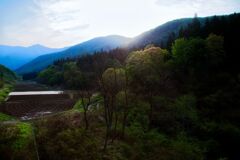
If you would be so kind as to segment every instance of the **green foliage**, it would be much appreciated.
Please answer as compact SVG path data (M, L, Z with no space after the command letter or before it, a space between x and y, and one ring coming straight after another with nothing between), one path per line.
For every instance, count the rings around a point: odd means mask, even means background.
M177 68L181 69L185 72L187 71L188 74L193 74L196 76L197 73L202 73L203 69L207 70L204 68L208 60L208 59L205 41L202 39L198 38L194 38L189 40L181 38L176 40L172 48L172 51L173 57L177 66Z
M132 146L129 152L127 153L129 154L128 158L131 159L138 159L142 160L146 159L155 160L160 159L167 160L171 159L176 160L183 160L187 159L192 160L192 159L201 160L205 158L205 154L204 156L205 151L202 146L197 140L189 138L186 134L182 133L179 134L175 137L169 137L155 130L152 130L145 132L141 129L140 125L135 125L130 127L129 136L131 136L132 140L134 143L132 141Z
M175 160L193 160L211 159L216 160L221 158L228 159L239 159L237 146L240 142L239 124L240 120L239 82L240 78L237 53L240 49L238 44L230 35L235 35L239 29L238 25L239 14L234 14L229 19L212 17L204 24L203 18L194 17L193 22L180 29L178 36L176 31L165 33L169 35L165 45L161 42L161 46L169 48L174 40L179 37L172 45L171 53L167 50L149 45L141 50L133 51L129 54L118 49L108 52L103 52L84 56L78 59L62 60L40 73L39 77L49 85L60 85L67 88L88 91L96 90L102 93L89 101L90 107L101 108L93 111L88 116L90 123L99 123L86 132L82 128L82 120L84 105L81 99L73 108L80 112L67 122L64 116L60 119L53 119L43 126L39 127L38 138L40 142L41 155L46 159L131 159L147 159L151 160L160 159L167 160L171 159ZM105 139L109 147L102 156L98 153L102 148ZM124 135L120 133L121 125L126 131ZM88 101L84 98L84 103Z
M47 68L47 69L42 71L42 72L39 73L38 77L40 80L40 81L44 82L49 85L53 86L56 85L61 84L61 83L63 80L63 75L62 73L57 71L57 68L52 66L52 67Z
M75 63L71 62L73 63L68 63L63 66L64 72L64 80L66 84L67 87L70 88L76 88L81 89L87 86L87 81L83 74L82 73L77 67Z
M125 70L120 68L109 68L103 73L102 77L103 85L104 85L104 89L111 93L115 93L115 94L119 92L126 84L124 83L126 82L125 77L126 79L125 74Z
M170 74L169 67L169 63L166 63L166 59L169 55L168 51L157 47L152 47L148 48L144 49L146 50L136 51L131 53L126 61L127 70L129 74L129 85L132 91L139 94L143 93L144 96L150 101L151 97L156 94L160 92L165 92L169 86L168 82Z
M78 100L74 106L73 109L77 110L81 112L85 111L84 110L83 108L83 104L82 100Z
M194 96L190 95L184 95L175 100L173 107L175 111L175 115L177 119L178 120L180 121L193 122L193 123L197 121L198 119L196 104L196 98Z
M211 33L206 40L198 38L187 39L181 38L182 39L177 39L172 47L172 52L174 60L178 68L182 69L184 71L188 71L188 73L192 73L196 76L203 73L207 73L212 70L210 69L215 69L215 67L220 65L223 61L225 55L223 47L223 37L212 34Z
M138 159L142 160L147 159L151 160L162 159L166 159L174 158L168 153L169 147L169 140L165 135L161 134L154 130L153 130L146 132L142 133L142 136L140 137L136 137L136 141L133 147L133 148L136 153L132 155L132 159Z
M14 149L22 149L23 147L27 147L26 146L32 138L33 134L32 136L32 126L30 124L26 123L20 123L15 126L17 127L19 134L18 132L18 137L14 144L13 145Z
M0 159L24 159L29 160L36 159L36 154L35 149L33 143L32 127L31 125L27 123L17 122L12 122L12 123L0 125Z
M15 150L20 150L26 148L29 143L31 143L32 139L32 128L30 124L26 123L19 122L15 122L15 123L7 125L5 125L1 126L1 141L9 143L12 149ZM11 141L6 141L6 140L10 140Z
M0 104L4 102L7 97L9 93L12 89L12 85L8 84L6 84L1 88L0 89ZM5 121L14 120L15 118L11 116L0 112L0 122Z
M3 86L4 87L0 89L0 104L5 100L8 95L8 94L12 89L12 85L6 84Z
M211 34L207 37L206 42L206 46L209 53L208 57L208 61L210 61L210 67L217 67L221 64L223 63L225 57L226 57L224 49L224 38L222 36L214 35L216 34Z
M205 19L195 17L191 24L189 19L183 20L184 24L175 26L179 21L167 24L161 29L150 31L145 35L153 35L153 43L169 49L172 45L171 52L148 44L144 49L136 51L131 50L129 55L125 49L117 49L107 52L100 52L93 55L86 55L82 57L57 61L51 66L39 74L39 81L52 86L56 85L71 89L78 89L84 91L94 91L102 93L91 96L86 96L75 104L74 109L69 112L65 112L37 122L37 141L40 155L40 159L72 159L137 160L168 160L239 159L239 150L236 146L240 145L240 112L239 108L240 104L240 84L239 61L238 56L239 44L232 36L238 37L240 14L234 14L226 18L226 16L209 18L204 25ZM0 159L13 159L15 153L26 149L30 141L26 139L31 137L31 126L26 123L17 123L7 127L0 125ZM11 77L11 73L6 76L7 69L2 74L0 65L0 101L3 101L10 90L6 86L6 77ZM88 130L84 129L84 111L86 104L89 108L88 119L90 124ZM11 120L11 117L0 113L0 120ZM152 34L162 30L166 36L154 38L157 34ZM108 146L106 151L101 153L105 141ZM171 26L169 32L165 32L166 26ZM146 40L140 40L138 43L145 44ZM175 34L180 26L179 35ZM90 100L85 98L90 97Z
M88 100L87 98L83 98L83 102L82 99L79 99L73 107L73 109L78 110L76 111L84 112L84 105L83 107L84 103L86 106L86 104L90 105L87 107L89 108L90 106L91 110L95 110L95 111L100 107L98 106L103 104L103 98L99 93L95 93L97 94L93 94L90 98L90 100L89 104L88 104Z
M196 101L196 97L192 95L181 95L173 100L167 97L157 96L153 97L153 104L154 108L153 115L153 122L152 122L154 127L159 129L160 130L164 133L170 135L175 135L179 132L183 130L187 131L191 130L198 125L199 121L198 111L196 105L197 105Z
M14 72L4 66L0 64L0 82L3 83L4 81L8 83L15 82L13 81L17 80L17 77Z
M147 130L149 125L149 120L148 115L150 108L149 104L145 102L138 100L134 103L134 105L130 111L128 119L129 122L131 127L130 128L134 127L133 128L133 129L136 128L136 130L140 129L140 132L143 132ZM135 130L131 131L134 132L134 131Z
M67 88L72 89L83 89L83 90L91 85L91 81L84 73L80 71L76 64L77 63L71 62L67 63L66 63L60 66L51 66L44 70L38 74L38 81L52 86L57 86L62 85Z
M4 84L3 80L0 80L0 89L3 88Z
M73 129L71 130L66 130L61 132L57 134L55 138L55 142L53 141L49 142L49 146L45 146L48 148L47 151L47 156L51 155L57 151L58 151L58 154L53 156L56 158L59 159L77 159L75 158L82 159L90 160L95 159L100 159L100 154L99 154L95 138L91 136L90 137L88 133L83 130L77 129Z
M37 127L37 139L40 159L56 159L60 160L75 159L84 159L88 160L97 159L101 159L102 131L100 127L92 126L99 121L92 121L91 126L88 131L84 129L84 124L81 120L82 113L78 112L66 112L66 113L58 115L44 119L38 121L36 125Z
M177 137L176 139L171 141L171 146L173 150L173 155L174 159L179 160L201 160L205 159L204 156L204 151L197 142L187 137L188 136L183 133L180 133Z
M16 119L15 118L9 115L2 113L0 113L0 122L4 121L8 121Z

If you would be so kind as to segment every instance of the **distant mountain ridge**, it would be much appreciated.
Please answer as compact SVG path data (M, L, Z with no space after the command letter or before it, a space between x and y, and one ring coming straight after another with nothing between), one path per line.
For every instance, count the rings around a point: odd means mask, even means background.
M178 32L178 30L182 27L184 27L190 23L191 23L193 18L182 18L184 19L179 19L168 22L153 29L143 33L131 39L129 38L114 35L114 36L99 37L79 44L71 47L63 52L59 52L41 56L38 57L32 61L24 65L16 70L17 74L22 74L41 71L41 70L45 68L56 60L69 57L74 57L79 56L83 54L90 54L96 51L113 49L118 47L137 48L146 46L148 44L159 44L162 42L166 42L170 32Z
M19 74L23 74L32 72L36 72L40 71L45 68L49 65L53 63L55 61L59 59L68 58L79 56L85 54L91 54L97 51L103 50L107 51L118 47L125 47L131 40L132 39L125 37L116 35L112 35L110 36L102 37L98 37L82 43L73 46L63 51L50 54L43 55L38 57L30 62L17 69L16 72Z
M56 52L64 50L65 48L56 49L52 48L50 48L37 44L32 46L26 47L14 46L0 45L0 64L1 64L13 70L17 69L18 68L24 64L30 61L39 56L44 54Z
M149 44L155 44L160 45L161 43L165 44L167 42L169 35L169 34L173 33L176 35L177 35L180 29L185 27L192 22L193 18L180 18L182 19L178 19L167 22L157 27L143 33L135 37L134 39L129 45L130 48L139 48L144 47ZM200 20L201 25L204 25L205 20L210 17L198 17L199 22Z
M184 28L192 22L194 18L183 18L167 22L157 27L143 33L133 38L132 39L116 35L103 37L98 37L90 40L71 47L64 51L40 56L28 63L17 69L16 71L18 74L22 74L34 72L38 72L50 65L55 61L59 59L69 58L83 55L84 54L91 54L97 51L106 50L110 50L119 47L124 47L130 49L138 48L142 48L149 44L153 44L159 46L164 43L166 47L169 36L173 33L177 36L181 28ZM201 25L204 25L207 19L210 19L216 16L211 16L207 17L197 17ZM225 17L230 15L224 15ZM216 17L221 17L220 15Z

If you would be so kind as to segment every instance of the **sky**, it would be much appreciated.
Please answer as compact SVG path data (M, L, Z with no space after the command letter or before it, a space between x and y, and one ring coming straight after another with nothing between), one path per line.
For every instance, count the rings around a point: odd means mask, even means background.
M120 35L128 37L135 37L143 32L158 26L168 21L180 18L193 17L196 12L199 17L229 14L236 12L240 12L240 0L0 0L0 44L4 45L23 46L30 46L35 44L39 44L54 48L59 48L74 45L98 36L115 35Z

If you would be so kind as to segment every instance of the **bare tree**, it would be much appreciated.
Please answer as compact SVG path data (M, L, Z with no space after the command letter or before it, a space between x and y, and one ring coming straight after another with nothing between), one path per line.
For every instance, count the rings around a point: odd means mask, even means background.
M89 126L88 116L87 115L89 108L89 107L91 103L91 95L92 95L90 91L83 91L80 93L81 99L81 103L83 107L84 113L85 129L88 130Z

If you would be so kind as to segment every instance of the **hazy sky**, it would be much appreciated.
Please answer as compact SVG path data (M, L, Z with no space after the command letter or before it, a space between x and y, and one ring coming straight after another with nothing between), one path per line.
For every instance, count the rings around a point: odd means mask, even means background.
M219 15L232 13L235 12L240 12L240 0L0 0L0 44L28 46L34 44L40 44L57 48L76 44L94 37L115 34L131 37L135 36L145 31L155 27L170 20L186 17L193 17L195 12L200 16Z

